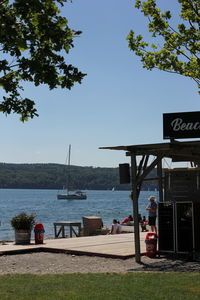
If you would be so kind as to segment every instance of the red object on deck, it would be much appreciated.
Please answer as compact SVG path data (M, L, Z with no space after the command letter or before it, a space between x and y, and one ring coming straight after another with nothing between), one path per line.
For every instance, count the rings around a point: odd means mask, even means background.
M148 232L146 236L145 242L146 244L146 256L152 258L156 256L157 244L157 234L154 232Z
M43 244L44 236L44 231L45 233L44 227L42 223L36 223L34 228L35 236L35 244Z

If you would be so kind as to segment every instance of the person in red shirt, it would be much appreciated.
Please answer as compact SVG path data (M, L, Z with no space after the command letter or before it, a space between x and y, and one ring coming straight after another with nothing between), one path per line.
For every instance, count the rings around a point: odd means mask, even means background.
M133 217L130 215L124 219L121 223L121 224L125 224L130 222L133 221Z

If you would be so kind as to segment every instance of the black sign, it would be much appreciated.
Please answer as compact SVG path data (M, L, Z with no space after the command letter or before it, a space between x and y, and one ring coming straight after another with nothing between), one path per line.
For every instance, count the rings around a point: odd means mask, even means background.
M119 164L119 170L120 184L129 184L130 182L130 167L128 163L123 163L125 164Z
M200 136L200 111L196 111L198 112L190 112L163 114L163 138L166 139L171 139L182 138L180 139L187 138L199 138Z

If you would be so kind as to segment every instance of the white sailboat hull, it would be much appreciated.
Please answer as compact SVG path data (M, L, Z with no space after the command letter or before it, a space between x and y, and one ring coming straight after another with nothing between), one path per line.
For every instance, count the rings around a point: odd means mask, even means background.
M84 193L80 192L76 192L74 193L58 194L57 197L58 200L85 200L87 199L87 195Z

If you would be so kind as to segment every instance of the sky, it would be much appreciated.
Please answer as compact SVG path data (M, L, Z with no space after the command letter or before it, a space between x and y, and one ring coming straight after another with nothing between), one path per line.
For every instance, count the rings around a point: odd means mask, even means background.
M80 71L87 74L81 85L77 84L70 90L56 89L50 92L47 86L35 87L29 84L24 85L25 89L24 96L35 99L39 116L24 123L19 121L19 116L13 114L7 116L0 114L1 137L0 162L11 163L65 163L69 144L72 144L71 164L81 166L106 167L117 167L119 163L130 162L123 151L100 150L99 147L108 146L147 144L164 142L163 137L162 113L194 111L198 111L200 102L197 86L191 79L157 70L149 71L143 68L139 58L129 50L126 38L131 29L146 36L147 32L145 27L146 21L141 13L134 8L134 0L73 0L73 3L67 2L60 12L66 17L70 28L82 31L82 35L74 40L75 46L66 57L68 63L78 67ZM177 14L178 5L176 0L159 0L160 8L169 9ZM176 21L181 21L176 15Z

